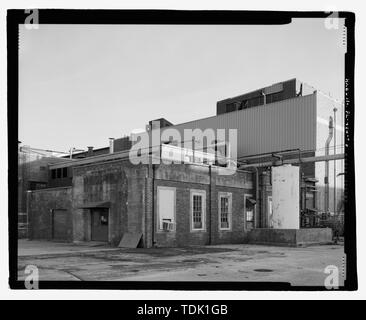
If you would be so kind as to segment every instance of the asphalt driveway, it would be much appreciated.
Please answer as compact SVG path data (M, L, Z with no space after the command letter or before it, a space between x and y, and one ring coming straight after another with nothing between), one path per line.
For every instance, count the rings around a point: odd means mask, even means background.
M172 248L130 249L113 248L101 243L91 243L79 245L44 241L35 241L19 240L18 269L18 280L25 280L24 271L27 265L34 265L38 267L40 280L55 280L96 281L100 280L115 281L262 281L276 281L287 282L299 286L323 286L326 277L325 268L330 265L336 266L339 270L339 284L342 285L344 280L343 276L345 261L343 245L312 246L304 248L295 248L249 245L222 245L181 248Z

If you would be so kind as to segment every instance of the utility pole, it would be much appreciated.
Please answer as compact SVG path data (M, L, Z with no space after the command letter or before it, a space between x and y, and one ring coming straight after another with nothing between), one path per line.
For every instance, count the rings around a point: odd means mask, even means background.
M336 160L334 160L334 214L336 214L337 205L336 202L336 197L337 199L336 192ZM334 149L334 155L336 155L336 120L336 115L337 109L335 106L333 110L334 114Z

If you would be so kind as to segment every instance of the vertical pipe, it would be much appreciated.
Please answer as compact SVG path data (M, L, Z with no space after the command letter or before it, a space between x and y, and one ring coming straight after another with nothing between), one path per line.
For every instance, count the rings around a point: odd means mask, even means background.
M110 154L114 153L114 138L109 138L109 152Z
M334 214L336 214L336 160L334 160ZM337 108L335 108L333 109L334 115L334 156L336 153L336 116Z
M157 221L156 223L155 221L155 195L154 197L155 189L155 177L154 179L155 173L155 165L152 164L151 166L152 172L152 206L151 210L152 214L152 225L153 223L152 230L152 247L155 247L155 229Z
M209 229L208 240L208 244L211 245L212 239L212 167L213 166L209 165L209 220L208 218L209 224Z
M329 212L329 160L325 160L325 174L324 178L325 190L324 197L325 195L324 201L325 207L324 205L325 212ZM331 141L333 137L333 119L330 115L329 122L329 132L328 137L326 141L325 148L325 156L329 156L329 146Z
M254 225L255 229L256 227L260 227L258 223L257 219L259 220L261 219L258 219L261 212L259 209L259 169L256 167L254 167L256 172L256 198L255 213L254 217L255 217ZM258 213L259 210L259 214Z

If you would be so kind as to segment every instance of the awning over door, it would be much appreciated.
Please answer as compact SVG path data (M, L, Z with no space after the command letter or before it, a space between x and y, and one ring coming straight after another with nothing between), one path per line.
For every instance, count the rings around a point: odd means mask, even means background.
M246 205L255 205L256 204L256 200L255 200L252 198L246 198Z
M89 202L79 207L80 209L84 209L101 208L109 208L110 206L110 201L101 201L99 202Z

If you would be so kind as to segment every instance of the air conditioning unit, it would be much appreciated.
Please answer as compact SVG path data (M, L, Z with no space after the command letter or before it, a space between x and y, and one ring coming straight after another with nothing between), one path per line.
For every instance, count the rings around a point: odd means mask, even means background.
M163 221L163 230L166 231L174 231L174 223L172 222L167 221Z

